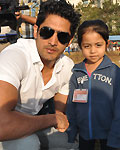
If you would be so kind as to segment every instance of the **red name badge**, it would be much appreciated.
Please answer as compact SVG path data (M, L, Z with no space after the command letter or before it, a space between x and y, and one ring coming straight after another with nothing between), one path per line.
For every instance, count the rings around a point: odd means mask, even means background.
M87 101L88 97L88 89L75 89L74 92L73 96L73 100L71 101L76 102L83 103L87 103L88 99Z

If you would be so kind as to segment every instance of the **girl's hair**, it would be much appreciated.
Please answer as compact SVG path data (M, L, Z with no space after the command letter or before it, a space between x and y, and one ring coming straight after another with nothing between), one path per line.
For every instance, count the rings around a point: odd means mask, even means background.
M40 8L37 19L36 25L39 27L45 20L49 14L53 14L58 15L66 19L71 23L71 27L70 29L71 33L71 37L73 37L76 31L76 29L78 25L80 20L80 16L82 16L76 11L75 11L74 7L69 3L66 2L66 0L48 0L46 1L41 3Z
M88 31L94 31L102 36L102 37L105 41L107 45L108 44L109 34L108 26L101 20L87 20L89 21L85 21L79 26L77 34L78 36L78 43L81 49L81 45L83 34L84 34Z

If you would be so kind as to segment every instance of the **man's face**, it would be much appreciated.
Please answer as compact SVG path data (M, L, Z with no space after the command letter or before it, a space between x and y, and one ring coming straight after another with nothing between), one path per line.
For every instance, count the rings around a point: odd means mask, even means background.
M41 60L45 62L45 61L50 62L52 61L54 64L55 62L64 51L64 50L68 44L69 43L62 44L59 40L57 34L58 36L58 32L65 32L69 33L70 36L71 34L70 29L70 25L71 25L69 21L57 15L50 14L40 26L37 34L37 38L36 41L38 52L41 58ZM45 29L51 28L50 29L50 30L53 29L55 31L51 37L46 39L41 36L40 35L40 29L42 28L45 27Z

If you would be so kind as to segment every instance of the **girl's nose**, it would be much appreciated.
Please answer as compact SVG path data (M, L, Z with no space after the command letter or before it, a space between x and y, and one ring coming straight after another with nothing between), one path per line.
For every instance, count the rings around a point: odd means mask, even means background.
M96 51L94 46L91 46L90 52L93 53Z

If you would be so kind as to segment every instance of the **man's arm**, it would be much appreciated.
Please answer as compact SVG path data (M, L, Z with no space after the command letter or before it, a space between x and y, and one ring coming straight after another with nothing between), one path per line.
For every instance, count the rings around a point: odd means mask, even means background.
M15 139L32 134L33 133L38 130L39 130L53 126L57 126L59 128L64 128L64 126L66 126L67 119L66 118L63 114L51 114L45 115L35 116L24 114L20 112L15 111L15 107L17 103L18 95L17 89L14 86L7 82L3 81L0 80L0 141L10 140Z
M67 95L63 95L63 94L58 93L54 96L55 110L56 114L64 114L64 115L66 118L67 120L67 116L63 113L65 113L66 107L67 98L68 96ZM57 129L61 132L67 131L65 130L68 128L69 124L68 119L67 122L65 124L64 128L58 128L57 126ZM62 126L62 119L60 123Z
M68 95L65 95L58 93L54 96L55 110L55 111L59 111L64 113L66 108L67 99Z
M31 24L35 24L37 19L35 18L37 17L32 17L27 15L23 15L23 14L19 12L15 12L16 18L17 20L21 18L22 19L27 22Z

